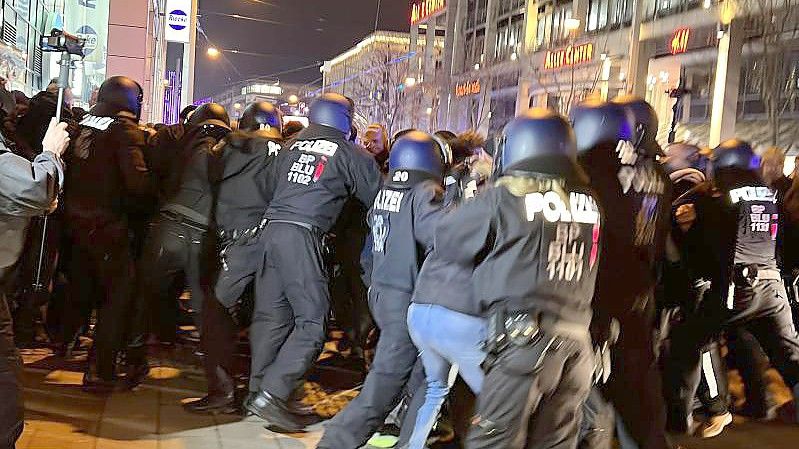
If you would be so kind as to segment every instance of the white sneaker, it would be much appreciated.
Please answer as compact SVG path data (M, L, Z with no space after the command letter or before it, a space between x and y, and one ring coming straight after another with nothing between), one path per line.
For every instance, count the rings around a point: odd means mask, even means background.
M731 413L728 412L722 415L718 415L711 417L698 428L697 432L697 436L704 438L711 438L717 436L722 433L722 432L726 426L732 423L733 418Z

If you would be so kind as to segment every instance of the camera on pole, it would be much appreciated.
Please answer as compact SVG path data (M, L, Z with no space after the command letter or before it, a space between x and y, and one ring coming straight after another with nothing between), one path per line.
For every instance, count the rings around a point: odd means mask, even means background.
M84 57L84 50L85 40L76 36L54 28L49 35L41 36L40 47L43 52L61 52L61 58L59 62L60 70L57 84L58 88L58 97L55 117L57 122L61 121L64 93L65 89L69 87L70 71L73 67L72 56ZM43 284L42 273L45 255L48 221L48 214L44 214L42 222L42 230L36 274L32 286L34 292L41 293L47 291L47 285Z

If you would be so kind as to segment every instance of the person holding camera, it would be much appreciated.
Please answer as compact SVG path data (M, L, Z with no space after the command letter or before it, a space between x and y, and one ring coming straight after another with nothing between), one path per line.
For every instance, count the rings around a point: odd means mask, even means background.
M3 243L0 247L0 397L4 398L0 405L0 447L13 447L22 432L23 425L19 382L17 378L21 365L14 343L12 322L5 296L6 286L23 249L26 233L31 218L47 213L55 208L56 200L64 181L64 164L61 157L70 142L65 123L58 123L52 119L42 142L43 151L32 162L10 151L4 137L0 136L0 239ZM8 113L8 106L13 107L13 101L4 87L0 92L4 113Z

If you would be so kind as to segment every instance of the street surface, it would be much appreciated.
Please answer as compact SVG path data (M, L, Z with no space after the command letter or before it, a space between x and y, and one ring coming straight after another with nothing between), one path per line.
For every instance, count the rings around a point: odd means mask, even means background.
M239 419L230 415L203 416L186 413L180 405L183 400L200 397L204 389L202 374L191 361L195 356L185 349L163 351L165 355L156 360L147 383L134 392L116 393L104 398L86 393L80 390L82 361L65 362L44 349L24 351L25 367L26 428L17 449L273 449L294 449L313 448L321 435L321 424L312 425L306 434L282 435L265 430L257 418ZM736 416L735 424L727 429L723 435L711 440L686 439L679 441L685 449L790 449L799 447L799 425L749 422ZM318 370L317 376L341 377L344 370ZM328 403L345 395L323 395L319 401ZM342 378L322 383L342 385Z

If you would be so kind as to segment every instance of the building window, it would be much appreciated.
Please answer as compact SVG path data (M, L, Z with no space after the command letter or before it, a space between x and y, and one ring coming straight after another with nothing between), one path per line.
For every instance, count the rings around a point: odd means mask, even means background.
M587 31L593 31L600 30L606 27L608 23L608 15L610 3L610 0L589 0L588 8Z

